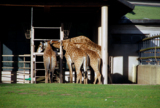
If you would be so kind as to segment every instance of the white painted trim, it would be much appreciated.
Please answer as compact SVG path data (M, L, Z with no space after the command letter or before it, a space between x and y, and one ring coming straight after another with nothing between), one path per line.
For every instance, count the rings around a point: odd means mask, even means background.
M101 30L102 32L101 27L98 27L98 45L100 45L101 47L102 42L101 40L102 38L101 32L102 34Z
M138 5L151 6L160 6L160 3L156 3L146 2L129 2L134 5Z
M101 39L102 43L101 49L102 53L102 75L103 79L102 77L103 81L103 84L108 84L108 6L102 6L101 9L101 26L102 32L101 37L102 35L102 41Z

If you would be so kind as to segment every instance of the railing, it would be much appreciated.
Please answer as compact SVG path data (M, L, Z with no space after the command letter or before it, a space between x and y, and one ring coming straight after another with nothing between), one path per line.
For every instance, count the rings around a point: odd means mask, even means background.
M39 77L44 77L45 79L45 76L43 75L37 75L37 71L44 71L42 72L45 73L45 68L44 67L38 68L37 67L38 64L44 64L43 60L38 61L40 60L37 61L37 56L40 57L41 56L42 58L44 53L39 53L35 52L34 54L33 52L33 57L34 57L33 61L34 67L34 83L41 82L37 80L40 78L41 80L43 79ZM61 71L59 69L59 65L61 65L59 60L58 62L57 60L57 64L55 68L55 71ZM60 54L60 53L61 52L57 53L57 56L61 55ZM41 72L39 72L39 73L40 73Z
M145 38L141 41L140 45L141 49L139 51L139 60L141 64L154 64L159 65L160 59L160 35L155 35L157 36L153 36Z
M26 82L25 79L27 75L29 77L30 75L30 67L26 67L26 63L30 63L30 61L26 61L26 57L29 57L30 59L30 54L25 54L23 55L2 55L2 57L23 57L23 61L11 61L5 60L1 62L4 63L23 63L23 67L19 67L18 65L17 67L11 66L13 67L3 66L2 69L3 71L1 73L2 79L2 83L8 83L17 82L24 83ZM16 77L19 75L24 77L20 79L22 80L18 80L20 81L16 80L19 79ZM9 81L10 80L3 80L3 78L5 79L5 77L12 79ZM13 80L12 76L13 77L17 78L17 79L15 79ZM26 69L29 70L29 71L26 71Z
M36 73L36 71L39 70L45 70L43 69L37 69L36 64L40 62L37 62L36 60L36 56L43 56L43 53L36 53L35 48L35 41L46 41L51 40L60 41L60 42L62 41L64 36L64 32L62 31L62 27L33 27L32 25L31 29L32 33L31 31L31 83L36 83L36 76L37 78ZM55 30L53 29L58 29L59 31L60 36L59 39L39 39L35 38L35 29L50 29ZM63 74L62 76L63 72L62 65L63 59L63 55L62 44L60 47L60 50L58 54L60 57L60 61L59 59L60 63L60 81L62 84L63 80ZM39 63L43 63L42 61Z

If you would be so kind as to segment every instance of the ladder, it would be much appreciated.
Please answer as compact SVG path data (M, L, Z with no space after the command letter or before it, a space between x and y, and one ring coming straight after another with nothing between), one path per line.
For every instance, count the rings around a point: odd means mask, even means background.
M45 77L43 76L36 76L36 72L39 70L46 70L44 69L37 69L36 65L39 63L43 63L43 61L37 61L36 58L38 56L43 56L43 53L36 53L35 50L35 41L46 41L53 40L57 41L62 42L64 35L64 33L62 27L33 27L32 25L31 30L31 83L36 83L36 78L39 77ZM60 39L38 39L36 38L35 40L35 29L50 29L54 30L55 29L59 29L60 35ZM63 52L62 45L61 43L60 49L57 55L57 57L58 55L60 59L59 61L60 67L59 65L60 70L60 74L59 75L60 79L60 83L63 83L63 69L62 65L63 59Z

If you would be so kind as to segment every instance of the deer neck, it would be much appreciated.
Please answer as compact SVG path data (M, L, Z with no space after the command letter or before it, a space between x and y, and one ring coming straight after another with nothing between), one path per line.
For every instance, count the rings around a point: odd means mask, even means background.
M46 45L45 50L49 50L52 49L50 43L46 42L45 45L45 47Z

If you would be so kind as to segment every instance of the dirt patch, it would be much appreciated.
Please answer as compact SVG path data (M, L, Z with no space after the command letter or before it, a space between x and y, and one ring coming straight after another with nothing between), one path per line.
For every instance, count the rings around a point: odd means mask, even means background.
M54 92L54 90L52 90L49 92Z
M7 93L7 94L14 93L14 91L10 91L8 92Z
M91 93L91 91L87 91L87 93Z
M27 93L18 93L21 94L29 94Z
M38 95L42 96L47 95L47 93L43 92Z
M16 90L19 91L24 91L26 89L19 89L21 90Z
M82 95L86 94L83 92L77 92L80 93Z
M109 98L113 98L113 96L108 96L110 97L106 97Z
M60 94L63 96L68 96L72 94L70 94Z

